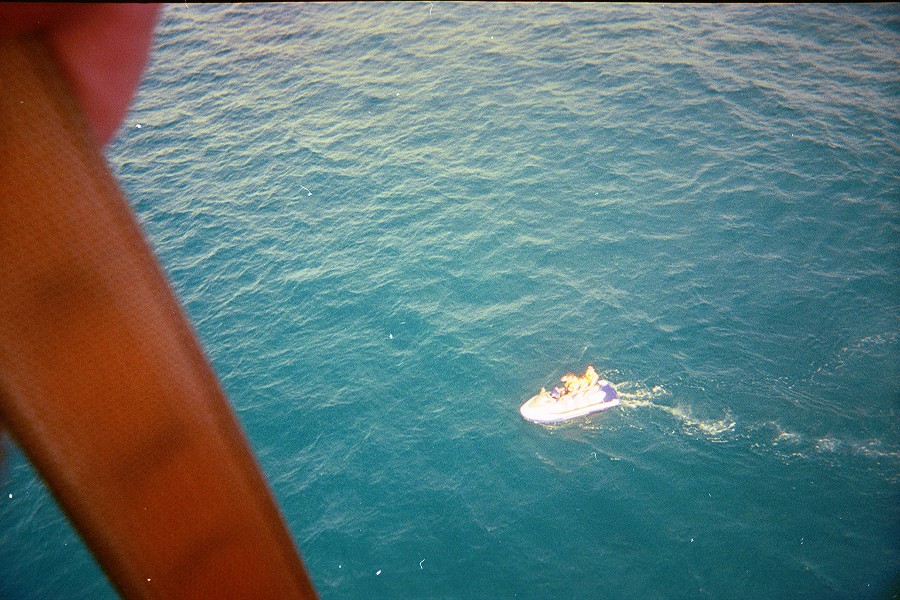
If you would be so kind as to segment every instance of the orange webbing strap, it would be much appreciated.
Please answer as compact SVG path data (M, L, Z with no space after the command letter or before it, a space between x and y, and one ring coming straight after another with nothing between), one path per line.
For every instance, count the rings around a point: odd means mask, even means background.
M131 212L45 50L38 42L0 40L0 419L22 447L119 592L127 598L315 598L315 592L253 455L186 318L159 268Z

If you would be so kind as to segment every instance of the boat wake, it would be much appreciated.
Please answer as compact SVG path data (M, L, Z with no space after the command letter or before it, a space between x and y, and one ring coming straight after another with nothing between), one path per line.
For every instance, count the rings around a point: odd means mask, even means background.
M669 414L677 420L685 432L689 434L699 434L715 442L723 442L728 440L728 434L734 433L736 422L727 415L720 419L705 419L694 416L689 409L655 402L658 399L672 396L661 384L650 388L642 387L631 382L623 382L617 385L620 393L621 407L625 409L649 408Z
M891 444L879 439L853 439L849 437L807 435L786 429L774 420L749 426L748 435L755 439L751 447L755 451L773 453L785 462L812 460L826 460L830 462L848 457L858 457L872 460L875 464L900 465L900 450L895 444ZM891 480L900 480L900 472L894 471Z
M774 421L754 423L744 423L738 429L737 421L728 414L720 419L699 418L686 408L665 404L664 398L671 397L671 393L659 385L648 388L638 383L626 381L615 385L619 392L621 410L651 409L668 414L679 423L683 432L689 435L699 435L712 442L721 443L740 440L745 440L753 451L773 454L784 461L834 459L844 456L854 456L868 458L877 462L900 463L900 451L895 445L877 439L853 440L845 437L831 436L822 437L793 431Z

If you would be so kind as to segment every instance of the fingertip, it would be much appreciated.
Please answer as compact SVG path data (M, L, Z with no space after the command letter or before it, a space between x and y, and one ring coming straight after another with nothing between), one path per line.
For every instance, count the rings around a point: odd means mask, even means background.
M47 32L48 41L97 142L103 147L112 139L126 115L131 102L138 88L149 57L155 27L160 11L160 5L132 4L103 4L84 7L79 14L57 24Z

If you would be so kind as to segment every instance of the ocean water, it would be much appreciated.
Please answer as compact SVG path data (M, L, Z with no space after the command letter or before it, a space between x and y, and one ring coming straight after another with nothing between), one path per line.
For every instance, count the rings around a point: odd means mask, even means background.
M108 157L185 306L247 432L322 598L810 598L887 598L897 594L900 562L900 16L897 4L804 6L624 6L418 2L401 4L171 5L164 12L147 78ZM0 598L115 598L114 592L21 453L7 442L7 460L0 479ZM554 427L525 422L517 407L543 386L592 363L623 395L622 407Z

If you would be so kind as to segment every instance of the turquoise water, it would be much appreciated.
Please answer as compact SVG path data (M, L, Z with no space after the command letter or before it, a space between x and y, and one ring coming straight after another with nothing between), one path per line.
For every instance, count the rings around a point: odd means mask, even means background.
M897 5L797 6L597 6L420 3L168 7L160 24L153 61L130 116L107 154L195 325L257 453L322 598L888 598L896 588L900 563L900 16ZM0 484L0 598L108 598L116 596L21 454L12 448ZM621 391L623 407L556 427L522 421L517 407L542 386L591 363Z

